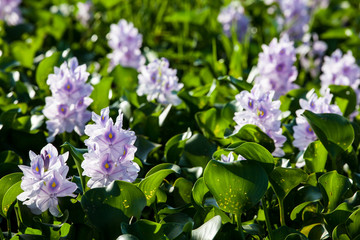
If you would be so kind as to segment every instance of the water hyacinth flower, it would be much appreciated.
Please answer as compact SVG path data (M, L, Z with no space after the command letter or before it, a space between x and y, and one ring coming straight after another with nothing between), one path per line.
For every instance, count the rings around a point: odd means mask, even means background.
M140 168L133 160L137 149L134 145L136 138L135 133L132 131L122 129L123 115L120 109L115 125L109 115L109 107L101 110L100 116L92 112L92 119L95 124L88 124L85 128L85 133L90 137L85 142L89 152L84 154L84 160L81 165L84 170L83 175L90 177L90 179L87 184L90 188L103 187L108 186L113 180L120 180L132 182L136 179Z
M229 156L227 156L223 154L221 156L221 162L234 162L235 160L234 156L232 152L231 152L227 155ZM239 154L237 160L235 161L247 160L244 157Z
M232 33L232 29L233 27L235 31L239 42L240 41L241 41L245 35L247 31L249 23L249 19L244 15L244 8L242 7L240 2L234 1L227 6L222 8L217 18L218 22L222 24L223 31L226 36L231 37Z
M121 19L117 24L111 24L110 29L108 36L108 43L113 52L107 55L110 60L109 72L117 65L121 64L120 65L124 67L129 67L133 68L138 69L145 64L145 59L140 50L142 43L142 35L138 31L138 29L134 27L133 23L128 23L125 19Z
M276 149L273 153L274 156L280 157L285 154L281 148L286 140L286 137L282 135L282 132L280 119L281 111L279 110L280 106L280 100L273 100L274 95L274 91L268 91L263 88L260 84L255 84L251 91L252 92L243 91L239 93L236 97L237 102L240 107L240 111L236 112L234 118L233 118L237 125L235 127L234 133L237 133L244 125L248 124L252 124L257 126L265 133L274 140L275 145Z
M91 113L86 109L93 101L89 97L93 89L91 85L86 83L89 74L86 70L86 65L78 65L78 60L74 57L69 60L69 62L64 62L59 68L55 67L54 74L50 74L47 80L47 84L49 84L52 95L51 97L46 97L45 100L46 104L43 110L43 114L50 120L45 121L49 132L48 142L52 142L57 134L65 132L72 132L74 129L79 135L83 135L85 124L91 119Z
M23 21L19 7L20 3L21 5L21 0L0 0L0 20L4 20L9 26L13 26L22 23Z
M307 0L278 0L279 2L280 8L284 16L281 25L284 25L285 29L285 33L287 33L292 40L300 40L308 29L308 23L310 18L309 14L309 10L307 6Z
M327 44L324 42L318 39L318 35L317 34L309 35L311 34L306 34L303 38L303 44L298 47L297 49L297 53L299 53L300 57L300 63L304 70L309 71L311 76L314 78L318 76L319 75L321 66L323 61L323 57L327 49ZM312 36L312 40L311 42L311 38Z
M57 208L58 202L57 197L71 196L75 196L73 193L77 188L76 184L69 181L66 178L69 168L66 164L69 154L67 152L59 156L57 149L51 144L47 144L41 151L39 155L37 155L31 151L29 152L30 162L31 160L30 166L20 165L19 168L23 171L24 175L22 178L21 187L24 192L18 195L17 199L24 202L24 205L28 206L34 214L39 214L49 209L51 213L56 217L59 213Z
M140 69L140 73L138 76L139 82L139 86L136 93L140 96L147 95L147 100L151 101L156 99L159 103L164 104L170 104L177 105L181 103L181 99L177 96L176 92L182 89L183 85L182 83L178 83L178 79L176 75L177 71L174 69L169 68L169 63L167 59L163 58L159 59L156 59L148 64L147 66L142 66Z
M289 39L287 35L283 35L279 41L275 38L270 42L269 46L265 45L262 45L263 52L259 54L259 58L257 67L259 71L259 76L255 77L255 82L262 85L265 90L275 90L275 99L277 99L282 95L287 93L288 91L298 87L293 83L296 79L298 74L297 70L295 66L293 66L296 59L296 52L293 43Z
M358 94L360 93L358 89L360 82L360 68L356 63L355 59L350 51L343 55L341 50L337 49L330 57L325 56L323 65L321 69L323 73L320 77L321 82L322 90L326 89L330 84L339 85L344 85L352 87ZM359 103L359 98L357 100Z
M91 11L91 10L93 6L92 2L88 0L84 3L82 2L78 2L77 4L78 10L76 18L78 19L83 26L88 26L88 25L90 21L93 17Z
M313 89L306 94L306 99L300 99L299 103L302 108L296 111L296 126L293 127L294 133L293 135L294 137L293 145L301 151L305 150L311 142L317 140L317 137L309 124L304 116L301 116L306 109L315 113L333 113L341 115L342 114L338 106L330 103L333 96L330 92L330 89L326 89L322 97L318 97Z

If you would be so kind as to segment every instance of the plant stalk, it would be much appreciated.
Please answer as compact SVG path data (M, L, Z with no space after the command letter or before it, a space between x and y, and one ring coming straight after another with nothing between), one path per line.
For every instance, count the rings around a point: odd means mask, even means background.
M268 234L269 240L272 240L272 229L269 216L267 205L267 203L265 199L265 195L261 200L262 205L263 207L265 218L265 222L268 230Z
M279 202L280 218L281 227L282 226L286 226L285 219L285 211L284 207L283 200L279 199L278 198Z
M240 238L241 240L245 240L245 238L242 227L241 218L242 213L240 211L240 213L236 215L237 224L238 230L240 234Z

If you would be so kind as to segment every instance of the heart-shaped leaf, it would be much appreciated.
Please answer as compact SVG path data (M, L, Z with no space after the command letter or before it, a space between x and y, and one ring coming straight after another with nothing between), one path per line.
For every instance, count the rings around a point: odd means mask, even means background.
M0 203L2 203L5 195L8 190L15 184L20 181L23 175L22 173L12 173L10 174L9 174L0 179ZM4 207L2 205L1 208L1 215L6 218L6 214L3 211Z
M355 135L354 130L350 122L345 118L339 115L335 114L326 113L322 114L316 114L310 111L306 110L303 114L305 116L311 127L329 153L334 160L339 154L347 149L351 145L354 140Z
M143 209L146 205L146 199L142 191L132 184L124 181L115 181L105 188L96 188L88 190L81 199L81 203L91 223L98 227L108 239L113 239L121 234L120 225L123 222L128 222L132 216L140 218Z
M214 239L214 238L220 229L222 223L221 218L220 216L216 216L206 222L198 228L193 230L192 233L191 240L205 240Z
M210 191L209 190L206 185L203 177L200 177L195 183L192 190L192 195L194 200L197 205L202 207L203 205L203 200L206 193Z
M21 180L10 187L5 194L2 201L2 211L7 217L8 213L8 212L12 204L15 202L18 195L23 192L23 191L20 186L21 184ZM10 217L9 215L8 217Z
M315 172L324 172L327 159L327 157L328 153L326 149L323 145L318 139L317 141L310 143L305 152L303 157L304 157L306 163L306 167L307 169L310 173Z
M329 212L333 211L342 200L343 199L345 194L349 189L351 187L351 183L349 179L343 175L339 174L335 171L331 171L331 172L326 173L320 177L319 176L318 183L322 192L325 205L327 212Z
M254 161L237 161L229 163L225 163L214 160L211 160L208 164L204 172L204 177L205 183L212 194L215 198L219 206L223 211L236 214L240 214L245 208L251 207L258 203L266 191L268 184L268 178L265 170Z
M352 239L358 238L360 235L360 209L358 209L352 213L349 217L347 221L345 222L345 226L348 234L351 238Z

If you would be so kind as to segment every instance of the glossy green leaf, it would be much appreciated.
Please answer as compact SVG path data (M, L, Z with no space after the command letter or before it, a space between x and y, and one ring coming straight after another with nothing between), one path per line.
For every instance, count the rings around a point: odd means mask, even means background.
M123 222L128 222L132 216L140 218L143 209L146 205L146 198L139 188L130 183L122 181L115 181L105 188L96 188L88 190L81 199L81 203L88 218L91 222L103 232L104 236L111 238L117 237L121 234L120 229L120 224Z
M243 140L249 142L254 142L259 144L266 148L269 152L273 152L275 149L274 141L265 133L258 127L254 125L250 124L246 124L242 128L234 135L229 136L233 139L233 142L236 142L238 138L238 140Z
M192 196L194 200L197 205L202 207L203 206L204 198L205 194L210 191L209 190L206 185L203 177L200 177L195 183L192 190Z
M274 167L274 161L273 157L269 151L267 149L260 145L256 143L250 142L246 142L248 143L244 143L237 147L233 149L232 150L232 145L231 145L226 149L234 151L235 153L239 154L246 159L249 160L257 161L257 163L265 169L268 174L270 174Z
M339 225L333 230L332 235L332 239L335 240L351 240L351 238L347 235L347 231L345 225L346 224L341 224Z
M340 174L339 175L336 171L332 171L327 173L326 173L320 177L319 177L318 181L320 188L322 192L325 205L327 212L329 212L333 211L342 200L347 192L351 186L351 183L348 178Z
M222 139L224 137L224 133L227 126L227 122L223 121L219 115L221 114L217 112L216 108L212 108L210 109L205 111L197 112L195 115L195 119L199 127L202 131L205 137L210 138L218 138Z
M352 113L354 112L356 106L357 100L356 94L352 87L348 86L332 85L329 86L331 92L334 96L335 100L337 100L339 98L343 99L344 104L344 108L342 109L341 109L344 116L348 116Z
M172 173L176 173L179 169L173 166L177 166L172 164L171 164L167 164L165 165L161 165L161 167L167 167L164 169L162 169L155 172L153 169L153 173L149 174L139 183L139 187L143 192L146 197L148 207L149 206L155 201L156 193L159 187L163 181L168 175ZM157 165L155 168L159 168Z
M334 159L342 152L346 150L353 142L355 137L353 128L350 122L345 118L339 115L327 113L323 114L316 114L307 110L302 114L305 116L314 132L320 140L331 156Z
M47 92L49 92L49 86L46 82L49 74L50 74L54 72L54 67L57 65L60 58L61 54L60 52L54 52L51 56L44 58L39 64L36 71L36 81L39 88Z
M192 182L182 177L179 178L175 180L173 187L174 185L174 190L173 192L174 196L174 200L177 205L178 206L185 205L191 203L191 196L192 192L193 184Z
M321 172L325 171L325 167L327 159L328 153L326 149L323 145L318 139L317 141L310 143L306 150L305 150L303 158L305 159L306 165L307 170L311 173L314 172Z
M198 228L193 230L191 234L191 240L205 240L214 239L214 238L220 229L222 224L221 218L220 216L216 216L206 222Z
M120 235L116 240L138 240L140 239L135 236L130 234L122 234L124 235Z
M9 211L11 206L16 200L18 195L23 192L23 191L20 186L21 184L21 180L10 187L6 192L3 198L2 203L2 211L4 215L8 215L8 211Z
M297 233L292 233L288 235L285 239L286 240L306 240L309 238L306 238L303 234Z
M272 186L279 200L283 200L291 190L298 186L301 183L306 181L308 177L308 176L302 169L288 168L276 167L272 172L269 179Z
M0 203L2 203L6 194L7 191L15 184L20 181L23 175L22 173L12 173L10 174L9 174L0 179ZM5 217L6 217L5 213L3 211L3 206L1 206L1 215Z
M104 77L106 78L101 78L100 82L94 86L94 89L89 97L94 100L91 104L91 107L95 113L100 113L101 109L102 109L109 106L110 101L108 97L111 86L113 79L112 77Z
M268 183L268 178L265 170L253 161L237 161L229 163L225 163L213 160L211 160L208 164L204 172L204 181L210 191L215 198L220 208L224 211L230 213L239 214L245 209L253 206L260 201L267 189Z
M138 221L130 225L129 225L125 223L121 224L121 231L126 234L130 234L135 236L140 240L165 240L166 238L161 224L147 220L143 219L142 219Z
M301 214L304 209L311 204L314 204L314 201L308 201L304 202L296 206L292 211L290 215L290 219L294 221L297 217L297 215Z
M336 209L331 212L323 214L323 216L325 220L327 225L328 225L328 229L332 230L338 225L345 222L351 214L352 213L352 209L349 207L348 203L344 202L337 206Z
M228 81L230 83L240 91L245 90L250 91L252 89L252 85L240 78L241 79L237 79L231 76L223 76L218 78L219 81Z
M184 232L186 234L192 230L194 223L193 219L186 214L179 212L181 213L177 213L166 216L165 218L161 220L160 224L162 224L162 228L166 236L170 239L175 239Z
M352 213L346 221L345 224L346 229L349 236L353 239L354 239L360 236L360 209L358 209Z
M178 174L182 173L181 172L181 168L178 165L169 163L162 163L155 166L148 171L145 177L147 177L161 170L165 170L167 169L172 170Z
M165 143L164 155L168 162L177 162L180 160L180 156L181 156L184 150L186 142L191 136L192 134L190 130L190 128L187 132L173 136L172 138L168 140L166 144Z
M195 134L188 140L187 141L185 147L185 151L184 153L186 160L191 166L195 167L199 166L200 167L205 168L210 159L211 159L212 155L216 150L216 144L215 144L211 142L201 134Z

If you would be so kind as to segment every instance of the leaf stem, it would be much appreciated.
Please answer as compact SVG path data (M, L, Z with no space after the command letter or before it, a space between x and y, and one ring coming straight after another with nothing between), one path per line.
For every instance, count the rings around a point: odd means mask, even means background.
M279 199L279 204L280 216L280 220L281 226L286 226L285 219L285 214L284 210L285 212L283 201L284 200L279 198L278 201Z
M241 240L245 240L245 238L242 227L241 218L242 212L241 212L237 214L236 217L238 230L240 234L240 238Z
M11 223L10 218L11 217L7 218L7 226L8 234L7 239L11 239L11 234L12 236L11 231Z
M159 215L158 217L157 204L157 197L155 197L154 206L154 214L155 220L158 224L160 222Z
M265 222L267 227L269 240L272 240L272 229L269 216L267 205L267 200L266 202L265 195L261 200L261 201L263 208L265 216Z

